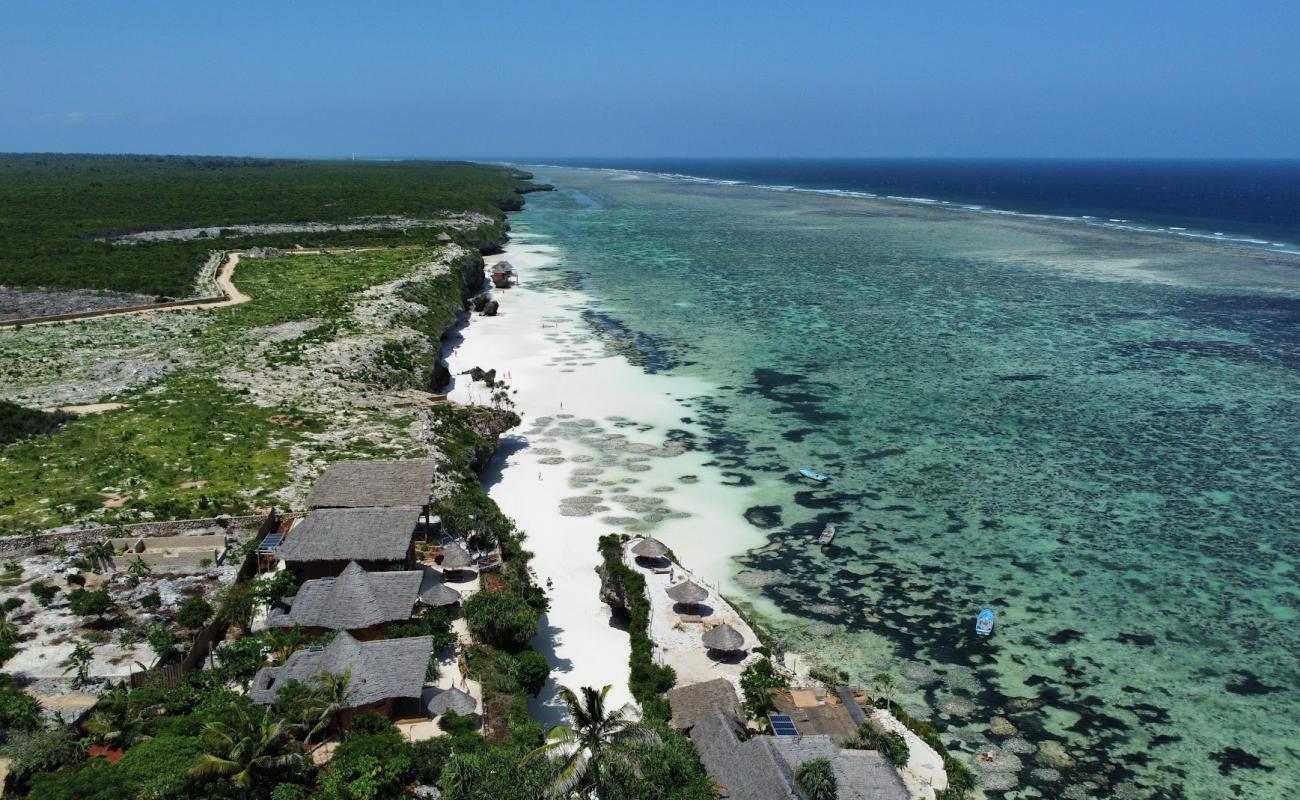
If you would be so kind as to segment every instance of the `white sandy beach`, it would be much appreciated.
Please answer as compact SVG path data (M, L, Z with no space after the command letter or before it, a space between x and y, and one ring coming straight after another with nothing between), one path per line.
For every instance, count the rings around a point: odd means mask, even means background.
M693 430L680 420L690 412L679 400L705 393L710 387L687 378L648 374L607 349L578 316L592 300L577 292L531 286L556 275L539 271L554 262L553 250L544 243L520 237L504 255L488 258L489 264L507 258L520 276L520 286L493 292L502 305L498 317L473 316L447 357L453 374L479 366L507 381L524 424L506 436L485 483L492 498L526 532L539 582L553 581L550 610L536 645L551 658L553 682L571 687L612 685L611 703L620 704L632 700L627 688L629 635L611 625L610 612L599 597L597 539L605 533L633 531L611 520L652 519L652 534L667 543L701 580L726 592L734 590L730 557L762 539L740 515L753 502L747 490L724 486L707 453L680 452L664 447L668 429ZM458 375L449 394L457 402L488 402L487 388ZM552 685L531 709L545 723L560 722L564 711L556 705ZM581 516L563 499L588 503ZM613 446L592 445L603 435Z

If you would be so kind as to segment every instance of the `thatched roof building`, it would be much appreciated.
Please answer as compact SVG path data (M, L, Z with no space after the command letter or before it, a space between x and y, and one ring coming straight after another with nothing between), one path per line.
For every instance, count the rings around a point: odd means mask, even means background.
M453 541L443 548L443 558L441 564L444 569L456 571L470 569L475 565L475 561L464 545L457 541Z
M709 595L708 591L691 580L687 580L668 587L664 593L674 602L694 605L706 600Z
M342 631L326 647L298 650L281 666L263 668L256 673L249 696L255 703L268 704L273 702L283 686L292 680L311 686L314 682L314 676L323 671L338 676L349 673L349 692L345 708L355 708L392 699L421 698L429 659L432 653L432 637L425 636L361 642Z
M803 800L794 775L799 765L814 758L828 758L836 779L838 800L909 800L909 794L896 770L877 751L843 750L827 736L756 736L744 742L740 741L734 723L721 712L715 710L701 718L691 730L690 736L710 777L724 790L722 796L731 800Z
M654 538L645 538L640 541L631 548L634 555L645 558L654 559L659 559L664 558L668 555L669 551L666 545Z
M433 607L449 606L461 602L461 593L446 583L441 573L427 566L421 566L422 578L419 591L419 600L426 605Z
M311 512L304 520L293 528L278 549L278 557L289 563L337 562L341 567L348 561L390 563L403 563L411 560L414 535L423 509L417 506L388 508L324 509Z
M702 641L707 648L719 651L732 652L744 649L745 642L743 634L728 624L724 623L712 628L703 634Z
M291 605L288 612L274 610L268 615L267 625L272 628L299 625L308 628L325 628L337 630L359 630L389 622L405 620L411 617L419 594L421 575L420 571L368 572L353 560L337 578L323 578L304 582L295 596L286 600Z
M712 680L673 688L666 694L671 708L671 726L680 732L687 732L703 717L715 711L721 712L727 719L739 726L743 726L746 718L742 710L735 687L726 678L717 678Z
M433 503L433 486L436 474L436 462L429 460L381 460L377 461L343 461L330 464L314 485L307 499L308 508L352 508L413 506L426 507Z
M426 689L421 703L431 717L441 716L451 710L460 715L468 715L476 712L478 706L477 701L469 694L456 688L440 689L430 687Z

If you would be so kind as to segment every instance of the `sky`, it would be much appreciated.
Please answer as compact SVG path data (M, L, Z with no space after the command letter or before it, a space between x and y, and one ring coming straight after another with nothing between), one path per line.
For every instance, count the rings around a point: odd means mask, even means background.
M0 25L0 150L348 157L887 157L1300 157L1300 2L937 0L565 2L244 2L7 0Z

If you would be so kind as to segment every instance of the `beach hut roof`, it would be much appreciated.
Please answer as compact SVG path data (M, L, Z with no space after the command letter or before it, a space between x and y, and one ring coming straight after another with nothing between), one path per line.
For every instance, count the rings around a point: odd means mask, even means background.
M249 696L255 703L268 704L273 702L282 687L292 680L311 686L315 684L315 676L323 671L339 676L349 673L348 693L345 708L354 708L391 698L421 698L429 658L432 653L432 636L425 636L361 642L343 630L325 648L313 647L296 651L280 667L266 667L256 673Z
M311 512L302 522L295 526L277 551L280 558L288 562L341 561L405 561L422 511L419 506L410 507L325 509Z
M477 708L477 702L470 694L455 688L441 690L431 687L426 689L422 701L430 716L439 716L453 710L456 714L463 715L474 713Z
M675 602L694 604L699 603L706 599L709 595L708 591L690 579L669 587L666 591L666 595Z
M683 732L690 730L701 719L715 710L724 714L732 723L743 727L746 717L741 708L735 687L726 678L717 678L705 682L675 687L668 692L667 696L671 709L671 726L676 730Z
M730 625L724 623L709 630L703 634L702 641L710 649L722 651L736 651L744 648L744 636Z
M431 502L437 466L433 460L376 460L372 461L343 461L330 464L313 486L307 500L308 508L359 508L374 507L425 506Z
M632 547L632 552L638 556L648 558L663 558L668 554L669 550L663 543L654 538L645 538Z
M443 583L438 583L420 594L420 601L431 607L439 607L455 605L461 601L461 595L459 591Z
M355 562L351 562L337 578L308 580L289 601L291 608L287 613L270 613L267 622L268 627L291 627L295 625L343 630L357 630L385 622L404 620L411 616L421 582L421 573L417 571L383 572L368 573Z
M444 547L442 565L444 569L460 570L469 568L474 565L474 560L466 548L456 540Z

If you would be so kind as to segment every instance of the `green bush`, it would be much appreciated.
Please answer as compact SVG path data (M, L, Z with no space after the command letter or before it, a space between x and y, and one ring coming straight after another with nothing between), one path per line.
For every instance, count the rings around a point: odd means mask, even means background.
M81 588L75 588L68 594L71 611L79 616L101 616L114 607L107 590L88 591Z
M210 603L203 596L192 596L186 598L180 605L175 619L182 627L192 630L197 630L203 627L209 620L214 612Z
M550 665L545 656L541 653L534 650L526 650L517 654L514 658L515 675L522 688L535 697L540 694L550 673Z
M139 602L142 608L149 610L155 610L161 607L161 596L156 590L143 596Z
M464 613L468 627L475 636L488 644L511 651L517 651L526 648L531 640L537 633L540 621L540 611L531 605L523 598L507 588L495 591L481 591L474 594L464 603Z
M795 772L797 782L808 800L836 800L837 794L837 783L829 760L825 758L814 758L799 765Z
M910 756L909 748L905 739L902 735L894 731L881 732L872 725L868 723L861 726L858 731L858 737L861 744L868 749L873 749L878 751L895 766L901 767L906 765Z
M44 582L35 582L30 585L30 591L38 600L43 607L48 607L53 599L59 592L58 587L52 585Z
M741 676L741 687L744 698L744 708L752 718L761 719L775 707L769 690L788 687L788 679L776 670L769 658L762 658L746 667Z

